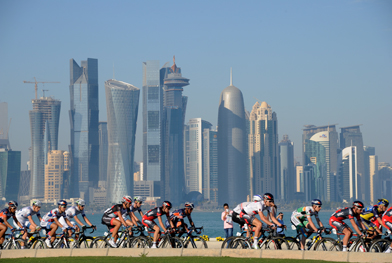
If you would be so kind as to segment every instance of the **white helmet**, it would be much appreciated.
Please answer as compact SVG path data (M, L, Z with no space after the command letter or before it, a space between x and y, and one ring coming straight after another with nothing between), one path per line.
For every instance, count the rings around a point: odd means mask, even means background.
M76 201L76 204L81 206L85 206L85 201L82 199L80 199Z
M139 196L135 196L134 199L134 201L141 202L143 202L143 198Z
M36 206L41 207L42 206L42 202L39 200L35 200L34 202L33 200L33 205Z
M254 195L253 197L253 201L255 201L259 202L263 200L263 198L259 195Z

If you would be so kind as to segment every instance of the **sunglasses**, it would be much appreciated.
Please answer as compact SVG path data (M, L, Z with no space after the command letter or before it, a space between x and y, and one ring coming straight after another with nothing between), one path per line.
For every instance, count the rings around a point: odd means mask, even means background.
M68 206L64 205L61 205L61 207L66 208Z

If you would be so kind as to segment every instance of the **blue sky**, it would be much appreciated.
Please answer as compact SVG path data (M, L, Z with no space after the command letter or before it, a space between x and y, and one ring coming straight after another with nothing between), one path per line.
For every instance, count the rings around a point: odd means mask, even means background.
M246 108L250 110L257 99L268 103L277 114L279 138L287 133L295 145L295 156L301 159L301 140L303 124L321 125L336 124L340 127L360 124L364 139L364 145L375 146L379 161L392 162L390 135L392 128L391 114L392 84L392 1L162 1L9 1L1 0L0 8L0 101L9 103L9 115L12 119L10 138L13 149L22 151L22 169L28 158L28 148L31 144L30 127L28 112L32 107L31 100L34 96L34 85L23 84L23 80L60 81L60 84L46 84L38 89L50 89L47 94L63 101L60 122L59 148L66 151L70 140L69 131L69 59L73 58L79 63L89 57L99 59L100 121L106 121L106 110L104 82L113 77L113 64L115 69L115 78L142 88L142 61L160 60L161 64L172 61L173 54L184 76L190 79L190 85L186 87L183 94L189 96L186 119L200 117L216 125L220 92L229 84L229 71L233 67L233 84L243 91ZM142 161L142 110L140 97L138 128L135 161Z

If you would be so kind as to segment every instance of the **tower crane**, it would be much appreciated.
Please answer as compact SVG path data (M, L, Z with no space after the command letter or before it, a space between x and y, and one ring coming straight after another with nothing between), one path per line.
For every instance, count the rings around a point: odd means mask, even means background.
M37 99L37 94L38 88L37 84L40 83L61 83L59 82L43 82L37 81L35 77L34 78L35 81L23 81L23 83L28 83L35 84L35 99Z

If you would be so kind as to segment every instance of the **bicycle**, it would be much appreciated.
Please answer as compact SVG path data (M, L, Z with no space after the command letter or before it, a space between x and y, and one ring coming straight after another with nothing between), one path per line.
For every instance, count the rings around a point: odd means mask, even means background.
M206 241L201 237L199 236L193 235L194 232L196 232L196 234L200 235L203 229L203 227L195 228L191 227L184 237L181 237L184 244L184 248L192 247L193 248L208 248ZM186 233L182 234L183 235Z
M354 238L350 239L347 245L347 251L350 252L369 252L370 250L371 244L367 239L366 241L366 236L358 236L357 234L353 234L353 236L358 238ZM343 244L341 238L339 237L345 234L341 233L336 233L336 229L333 234L337 234L338 238L339 239L335 240L335 244L333 245L329 251L342 251L343 249ZM377 243L374 243L373 250L375 250L371 252L377 252L381 250Z
M20 245L22 242L25 243L25 247L28 249L46 249L47 247L45 243L45 237L41 236L40 233L40 229L36 229L34 232L30 232L27 234L31 237L25 240L22 238L20 237L16 240Z
M318 251L326 251L330 250L330 247L333 246L336 241L335 239L328 237L323 237L322 232L319 232L310 240L306 242L305 247L306 250L313 250L311 249ZM297 229L297 233L296 237L284 237L284 239L288 242L290 249L291 250L296 249L301 250L300 239L302 235L302 233L300 233ZM324 231L327 235L331 234L332 230L333 229L329 228L321 227L320 230L324 230ZM296 229L294 225L292 229Z
M152 243L152 237L148 235L146 236L144 233L144 227L140 226L135 226L137 227L132 228L133 233L134 231L134 235L140 234L138 235L140 236L135 236L130 239L128 244L130 248L140 248L151 247Z
M105 232L105 235L94 238L90 245L90 248L103 248L112 247L109 242L110 238L111 238L112 234L111 232ZM118 236L119 236L116 243L117 247L121 247L125 248L128 247L128 244L131 236L129 234L129 227L125 228L121 227L120 231L118 231Z
M14 231L10 234L5 234L5 239L2 245L2 249L20 249L20 244L21 243L17 242L17 238L15 234L18 232L24 231L24 229L14 229Z
M390 246L392 242L391 233L389 232L387 232L384 234L385 238L381 238L373 241L372 242L369 249L372 252L383 252L387 250Z
M71 228L72 229L67 229L60 234L56 234L56 238L52 244L52 248L63 249L61 248L67 249L71 248L72 241L70 239L71 236L68 234L68 230L70 230L74 233L71 234L74 234L75 233L75 229Z
M90 236L87 236L83 233L88 229L94 229L89 233L91 234L95 231L94 226L88 226L90 227L84 226L80 228L79 232L75 232L75 237L78 233L79 235L79 236L73 243L72 248L90 248L90 246L89 242L91 243L94 238Z

